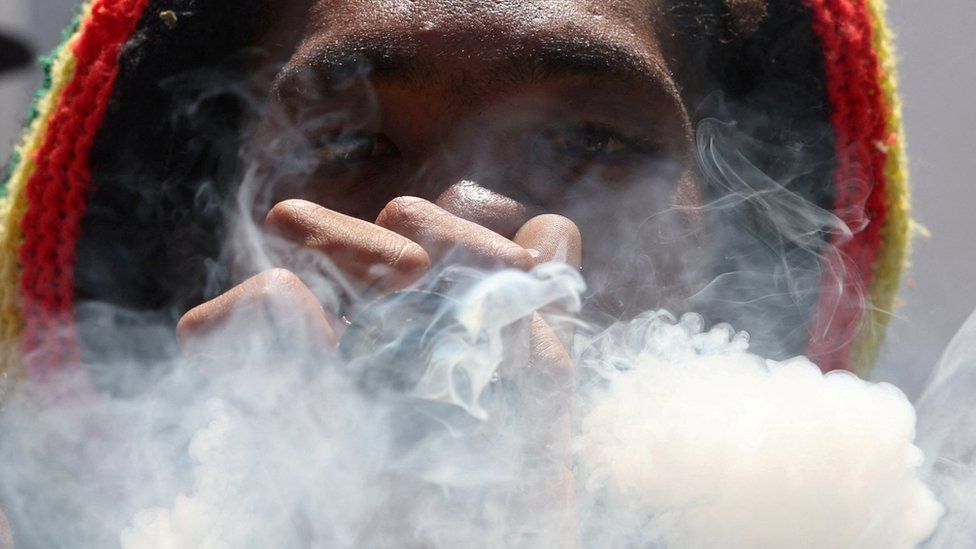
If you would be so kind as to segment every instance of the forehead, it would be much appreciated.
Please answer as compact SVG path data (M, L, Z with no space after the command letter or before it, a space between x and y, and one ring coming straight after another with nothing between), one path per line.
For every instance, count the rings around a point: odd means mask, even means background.
M590 40L628 50L645 57L660 57L655 27L660 19L656 0L317 0L312 2L305 39L299 48L299 56L303 49L367 37L375 39L389 38L398 42L413 40L426 53L448 57L510 55L512 48L524 43L542 41L555 37L569 38L584 42Z

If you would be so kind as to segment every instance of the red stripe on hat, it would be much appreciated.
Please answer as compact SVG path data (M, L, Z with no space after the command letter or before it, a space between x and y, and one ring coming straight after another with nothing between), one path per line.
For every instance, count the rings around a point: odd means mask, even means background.
M49 123L47 135L35 158L36 168L26 187L29 205L22 221L24 241L19 253L24 273L21 282L24 297L23 312L25 323L22 342L25 368L32 379L44 379L53 372L76 368L80 363L80 353L74 323L74 269L77 243L89 193L91 178L88 161L91 148L114 90L120 48L132 34L149 0L96 0L73 48L77 64L76 72L64 91Z
M813 28L820 40L824 51L827 93L832 108L831 119L835 130L837 162L835 177L837 188L835 214L851 228L851 234L833 235L821 284L821 295L807 352L824 370L851 369L850 345L857 333L861 318L867 306L866 297L872 278L872 266L882 242L880 232L886 216L884 197L886 153L883 146L886 135L882 92L879 80L879 66L872 42L872 21L866 0L806 0L813 14Z

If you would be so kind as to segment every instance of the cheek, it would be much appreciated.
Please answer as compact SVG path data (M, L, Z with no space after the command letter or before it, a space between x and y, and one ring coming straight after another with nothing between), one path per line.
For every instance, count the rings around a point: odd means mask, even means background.
M702 288L711 279L715 253L710 244L707 219L702 213L698 185L690 170L685 170L677 185L636 185L625 190L609 191L583 208L578 208L573 218L580 226L583 237L583 268L592 298L603 313L619 317L631 316L647 310L661 308L681 311L687 299Z

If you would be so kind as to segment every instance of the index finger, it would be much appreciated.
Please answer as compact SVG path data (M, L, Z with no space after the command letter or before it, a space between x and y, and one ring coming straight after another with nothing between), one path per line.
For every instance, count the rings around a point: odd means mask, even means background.
M277 203L266 216L265 225L279 235L301 247L321 252L331 260L339 270L351 278L368 286L373 286L379 283L387 290L396 290L405 288L417 281L430 268L430 258L420 245L401 235L369 222L343 214L304 200L292 199Z
M521 443L522 483L522 496L513 503L513 520L533 531L549 531L548 540L554 546L568 547L577 546L579 532L575 529L578 523L572 502L575 492L575 481L571 467L572 405L575 383L572 361L555 333L538 314L533 316L530 337L530 358L528 364L515 372L519 398L518 434Z
M524 248L489 229L455 215L431 202L420 198L403 196L393 200L382 210L375 223L422 245L434 263L446 260L484 267L507 267L524 270L533 266L533 258Z

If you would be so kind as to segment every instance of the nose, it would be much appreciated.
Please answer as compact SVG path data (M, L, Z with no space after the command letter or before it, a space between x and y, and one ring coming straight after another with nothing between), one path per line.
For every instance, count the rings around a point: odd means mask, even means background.
M457 216L483 226L507 238L512 238L518 230L528 219L530 213L525 205L518 201L489 189L471 180L460 180L449 187L440 194L435 201L438 206Z

